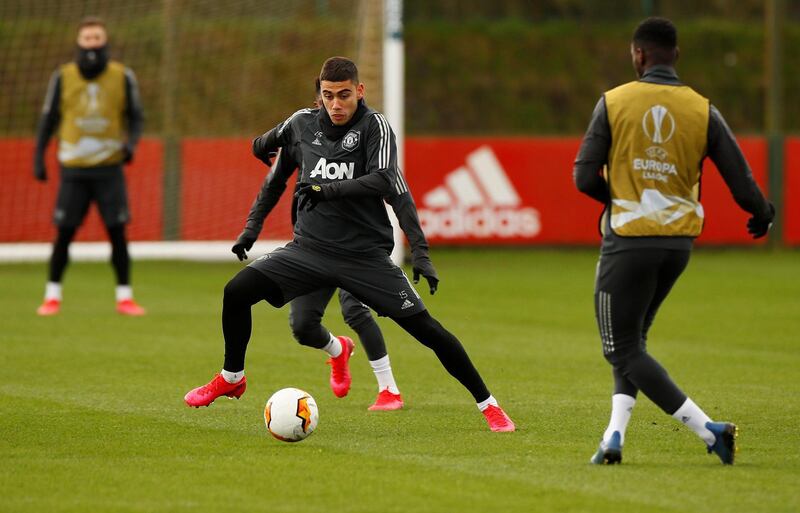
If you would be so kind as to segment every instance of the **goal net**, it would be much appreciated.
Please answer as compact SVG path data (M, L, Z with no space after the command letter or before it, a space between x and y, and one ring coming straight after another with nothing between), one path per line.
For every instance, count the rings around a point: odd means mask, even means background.
M162 241L192 242L191 251L226 252L243 227L249 209L268 170L250 155L250 140L286 118L295 110L309 105L313 98L313 81L326 57L345 54L358 62L370 105L382 108L382 0L5 0L0 3L0 213L0 246L20 259L45 256L56 231L51 221L59 179L54 137L47 151L48 182L42 184L33 179L32 166L36 127L51 73L61 64L75 59L77 23L85 16L100 16L108 26L110 56L135 71L145 113L145 132L131 165L125 168L132 219L128 231L134 257L159 243L155 256L170 256ZM290 187L266 222L260 240L280 243L291 238ZM80 242L105 241L104 227L94 206L75 239Z

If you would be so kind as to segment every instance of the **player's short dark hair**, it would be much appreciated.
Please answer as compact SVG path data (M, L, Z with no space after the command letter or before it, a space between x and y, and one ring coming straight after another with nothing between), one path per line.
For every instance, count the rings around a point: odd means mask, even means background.
M78 25L78 33L85 27L97 26L107 30L105 21L101 18L96 16L87 16L82 18Z
M349 81L358 84L359 80L358 75L358 70L354 62L344 57L331 57L324 62L319 77L320 81L338 82Z
M321 94L321 82L319 77L316 77L315 80L315 94L318 98Z
M674 24L668 19L660 17L649 17L640 23L634 32L632 40L636 46L642 47L659 48L667 50L674 50L677 46L677 30Z

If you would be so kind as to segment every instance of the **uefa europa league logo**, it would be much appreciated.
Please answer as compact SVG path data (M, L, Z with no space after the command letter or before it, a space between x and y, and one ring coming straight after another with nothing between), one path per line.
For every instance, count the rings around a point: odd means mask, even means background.
M642 124L645 135L655 144L663 144L670 140L674 133L676 128L675 119L665 106L655 105L648 109L645 113L642 120Z

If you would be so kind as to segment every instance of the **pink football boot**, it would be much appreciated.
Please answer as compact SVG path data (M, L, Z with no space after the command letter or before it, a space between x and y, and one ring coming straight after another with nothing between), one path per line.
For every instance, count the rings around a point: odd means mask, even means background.
M515 431L515 424L499 406L491 405L484 410L482 412L488 423L492 432L511 432Z
M379 393L375 403L368 408L369 411L390 411L402 409L404 404L400 394L394 394L387 388Z
M116 309L119 314L130 316L141 316L145 315L146 311L132 299L126 299L117 302Z
M233 384L229 383L218 373L214 377L208 384L194 389L187 393L184 398L187 405L198 408L202 406L209 406L217 398L224 395L230 398L234 398L238 399L242 396L246 389L246 377L244 377L238 382Z
M60 300L56 299L47 299L39 306L37 310L37 314L41 316L50 316L58 314L60 310Z
M355 346L353 342L349 337L339 336L338 339L342 346L342 352L337 358L332 357L327 360L327 364L331 366L330 383L333 393L339 398L344 397L348 394L352 380L348 364L350 358L354 351Z

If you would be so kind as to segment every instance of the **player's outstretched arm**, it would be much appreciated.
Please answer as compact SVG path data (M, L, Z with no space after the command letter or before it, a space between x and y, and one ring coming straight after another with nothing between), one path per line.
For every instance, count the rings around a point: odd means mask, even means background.
M47 145L52 135L60 122L60 112L59 108L61 92L61 78L60 71L56 70L51 77L44 102L41 116L38 124L37 131L36 145L34 155L34 177L40 181L46 181L47 177L45 162L44 158Z
M752 215L747 224L748 231L755 239L765 236L771 227L775 212L774 206L766 199L754 179L750 168L732 132L719 111L711 104L710 109L708 133L708 156L715 164L738 206Z

